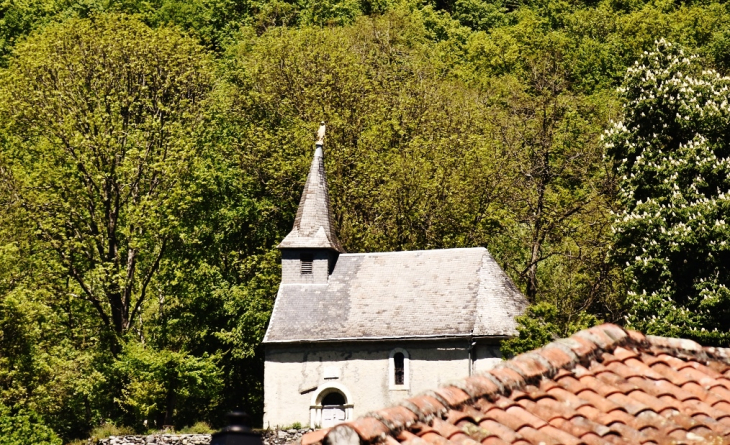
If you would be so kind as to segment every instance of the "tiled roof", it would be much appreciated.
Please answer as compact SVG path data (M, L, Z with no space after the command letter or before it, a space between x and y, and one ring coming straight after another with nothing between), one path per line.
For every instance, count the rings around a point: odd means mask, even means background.
M292 231L283 239L278 248L323 248L330 249L340 252L345 252L336 235L334 228L332 212L329 199L324 163L324 155L322 146L317 146L300 202Z
M326 284L281 284L265 338L264 343L306 341L354 340L393 338L429 338L515 335L516 329L515 316L522 314L528 302L484 247L379 253L341 254Z
M730 443L730 349L703 347L689 340L648 336L607 324L580 332L567 339L557 341L535 351L518 356L499 365L489 372L469 377L328 430L315 431L302 437L301 445L350 445L382 443L389 445L565 444Z

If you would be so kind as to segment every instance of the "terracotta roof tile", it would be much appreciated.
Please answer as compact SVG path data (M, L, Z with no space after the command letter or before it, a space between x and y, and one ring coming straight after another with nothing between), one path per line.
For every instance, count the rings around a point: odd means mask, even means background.
M632 444L639 444L648 442L654 439L650 436L649 436L643 432L619 422L617 422L610 425L610 429L616 432L619 437L623 440L619 443Z
M421 413L424 418L439 413L446 412L446 407L439 402L436 398L426 395L421 395L409 399L402 404L416 413Z
M730 404L728 401L722 400L718 402L713 404L712 403L713 408L719 409L725 412L730 413Z
M712 387L718 385L722 385L718 379L724 379L724 377L719 373L699 363L693 361L690 364L691 366L683 368L680 372L691 379L692 383L696 383L702 386Z
M564 412L555 409L555 407L543 403L539 404L530 400L522 399L517 403L524 409L534 414L546 422L550 422L556 419L568 420L570 417L566 418Z
M435 432L431 431L424 434L419 437L427 443L435 445L450 445L449 441Z
M554 397L558 400L567 404L571 409L578 410L582 407L586 405L591 405L589 402L581 397L579 397L567 390L563 388L555 386L553 387L547 387L547 385L541 385L541 388L545 390L549 394Z
M428 443L419 437L415 436L414 437L400 442L403 445L427 445Z
M344 425L354 430L359 435L361 439L370 442L383 438L391 432L382 422L371 417L364 417L345 424Z
M704 348L693 341L649 336L612 325L602 325L579 333L508 361L483 374L474 375L404 401L397 406L381 410L328 430L317 431L303 435L301 445L329 445L352 444L353 433L363 445L460 445L609 444L730 443L730 350L719 348Z
M602 413L610 413L617 410L625 412L624 408L612 401L607 398L602 397L592 391L585 391L580 394L580 397L593 408L597 410Z
M567 433L577 438L581 438L585 436L590 434L601 437L596 433L591 428L584 425L574 423L570 421L560 418L555 418L550 422L551 426L558 428Z
M479 443L471 438L466 434L461 431L450 438L450 442L454 443L457 445L479 445Z
M530 425L530 419L526 419L514 416L501 409L491 409L487 414L486 418L494 421L504 425L514 431L518 431L522 428L526 427Z
M464 379L465 385L470 391L468 392L476 397L484 397L494 395L500 392L500 387L494 378L488 378L492 376L475 375Z
M470 400L471 398L467 393L459 389L454 387L449 386L440 388L434 391L437 395L441 397L445 402L451 406L457 406L462 404Z
M407 430L403 430L395 436L396 439L402 442L403 442L417 438L418 436Z
M533 428L529 427L523 427L520 431L523 437L530 443L534 444L557 445L561 443L559 440Z
M497 436L491 436L480 442L484 445L509 445L508 443L501 439Z
M632 342L638 345L643 344L647 342L646 337L642 332L629 330L625 332L627 332Z
M657 362L651 368L656 371L663 376L674 385L680 387L686 384L686 383L695 381L695 380L683 373L681 373L674 369L669 365L664 362Z
M522 375L527 380L532 380L543 376L549 373L555 368L549 361L537 354L526 354L516 359L506 363L506 366Z
M311 445L316 444L321 442L329 431L329 429L321 429L304 434L301 439L301 445Z
M503 366L498 366L493 369L490 374L498 379L502 384L506 388L513 389L518 388L524 384L524 380L520 374L511 369L507 368Z
M633 350L620 346L613 350L612 354L618 358L623 361L634 358L639 358L640 354Z
M462 410L457 410L453 409L448 412L446 417L446 421L451 424L458 426L460 423L464 422L473 423L471 424L477 423L481 418L481 413L477 411L478 412L469 412ZM478 414L479 419L474 419L474 414Z
M523 438L520 434L500 423L491 419L486 419L479 423L479 426L488 432L497 435L499 438L508 443L515 443Z
M580 438L566 432L549 424L539 430L540 432L545 434L552 438L557 440L558 443L565 444L578 445L584 443Z
M590 359L595 352L599 350L599 346L589 340L579 337L574 336L569 338L557 341L569 347L577 356L585 358Z
M457 434L462 433L461 429L452 423L446 422L437 418L432 421L432 428L438 433L445 438L450 439L453 435Z
M547 360L555 367L559 369L574 363L575 358L575 354L572 354L566 351L567 348L563 349L558 347L547 347L543 349L536 352L539 355Z

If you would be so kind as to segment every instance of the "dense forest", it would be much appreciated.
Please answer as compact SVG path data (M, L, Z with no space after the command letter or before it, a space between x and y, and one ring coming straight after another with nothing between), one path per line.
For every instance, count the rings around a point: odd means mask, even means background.
M280 277L278 243L290 229L313 151L314 136L320 120L327 122L326 165L336 224L347 252L485 246L532 302L517 338L504 345L504 353L520 353L599 322L615 322L655 334L683 336L714 345L730 345L730 243L730 160L730 80L722 76L730 67L730 7L721 1L613 0L8 0L0 3L0 444L59 444L87 437L99 426L144 432L172 425L179 429L203 422L218 427L226 410L240 406L260 420L262 412L262 340Z

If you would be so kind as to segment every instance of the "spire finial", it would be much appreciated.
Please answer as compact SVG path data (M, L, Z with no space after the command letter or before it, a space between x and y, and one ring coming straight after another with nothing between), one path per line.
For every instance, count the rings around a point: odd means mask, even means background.
M324 142L325 133L326 129L325 123L323 120L320 124L317 134L317 138L316 145L318 146L322 146Z

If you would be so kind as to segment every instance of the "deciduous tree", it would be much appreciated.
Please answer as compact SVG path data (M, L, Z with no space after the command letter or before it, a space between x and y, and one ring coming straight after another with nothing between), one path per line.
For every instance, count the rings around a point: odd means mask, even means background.
M6 137L3 144L4 175L17 213L55 255L74 284L69 294L92 305L105 330L117 337L128 331L142 311L150 284L166 254L185 200L183 200L195 151L189 135L201 120L200 107L211 85L208 55L193 41L170 29L153 30L136 20L119 16L100 16L92 20L73 20L44 30L17 48L15 57L2 77L2 114ZM117 352L115 339L108 343Z
M627 270L630 280L628 324L649 334L698 339L704 344L727 345L730 340L730 227L730 104L730 79L704 67L697 56L685 53L682 48L662 40L629 69L622 90L626 103L623 119L608 130L606 141L607 150L621 177L619 196L622 207L615 217L615 260Z

